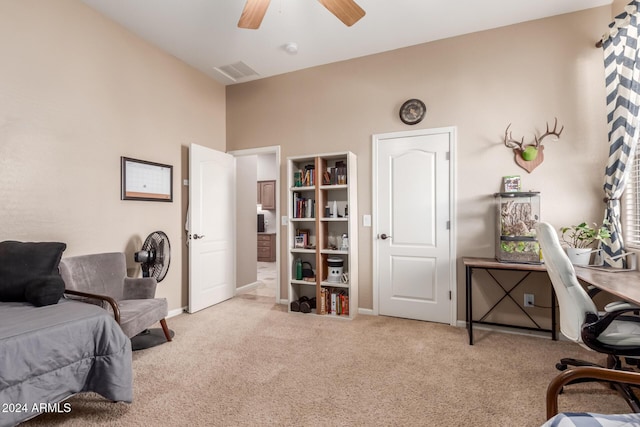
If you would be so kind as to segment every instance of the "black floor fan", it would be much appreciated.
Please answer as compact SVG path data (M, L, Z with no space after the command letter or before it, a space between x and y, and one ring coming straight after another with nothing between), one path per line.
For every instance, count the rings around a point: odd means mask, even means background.
M143 277L153 277L159 283L166 277L170 263L170 245L168 237L163 231L155 231L148 236L145 240L140 251L136 252L134 256L135 261L141 263L142 273ZM146 330L131 338L132 347L133 351L149 348L166 342L166 338L161 328L146 329ZM170 335L174 337L174 332L170 329Z

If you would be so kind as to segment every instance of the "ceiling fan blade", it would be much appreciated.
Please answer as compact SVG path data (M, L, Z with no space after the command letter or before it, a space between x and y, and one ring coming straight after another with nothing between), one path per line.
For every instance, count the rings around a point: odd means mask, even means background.
M258 29L260 26L271 0L247 0L238 23L238 28L253 29Z
M357 4L352 0L318 0L321 4L345 24L350 27L363 17L365 15L365 11Z

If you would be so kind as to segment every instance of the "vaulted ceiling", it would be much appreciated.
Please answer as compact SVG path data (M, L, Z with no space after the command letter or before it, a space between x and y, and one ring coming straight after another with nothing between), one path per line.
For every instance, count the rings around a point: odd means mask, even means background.
M87 4L151 43L226 85L280 74L319 65L358 57L450 37L580 10L612 4L612 0L548 0L526 1L502 0L355 0L367 14L352 26L348 27L335 17L317 0L272 0L259 29L251 30L238 28L237 24L246 0L82 0ZM606 29L594 29L594 42Z

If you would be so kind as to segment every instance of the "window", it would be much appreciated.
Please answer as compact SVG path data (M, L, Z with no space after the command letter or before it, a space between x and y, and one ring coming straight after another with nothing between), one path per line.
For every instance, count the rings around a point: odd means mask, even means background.
M631 168L625 188L625 192L621 206L621 211L625 241L625 247L631 247L640 248L640 156L635 155L631 163Z

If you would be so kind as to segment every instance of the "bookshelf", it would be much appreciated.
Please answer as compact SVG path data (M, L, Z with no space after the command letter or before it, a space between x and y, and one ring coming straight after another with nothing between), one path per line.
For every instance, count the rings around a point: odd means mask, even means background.
M350 319L357 315L358 303L357 159L352 152L342 152L300 157L288 157L287 162L289 196L288 201L288 257L289 311L293 311L291 302L299 301L303 298L316 298L316 308L311 310L311 314ZM298 261L303 265L303 278L296 274ZM309 266L314 276L309 278Z

